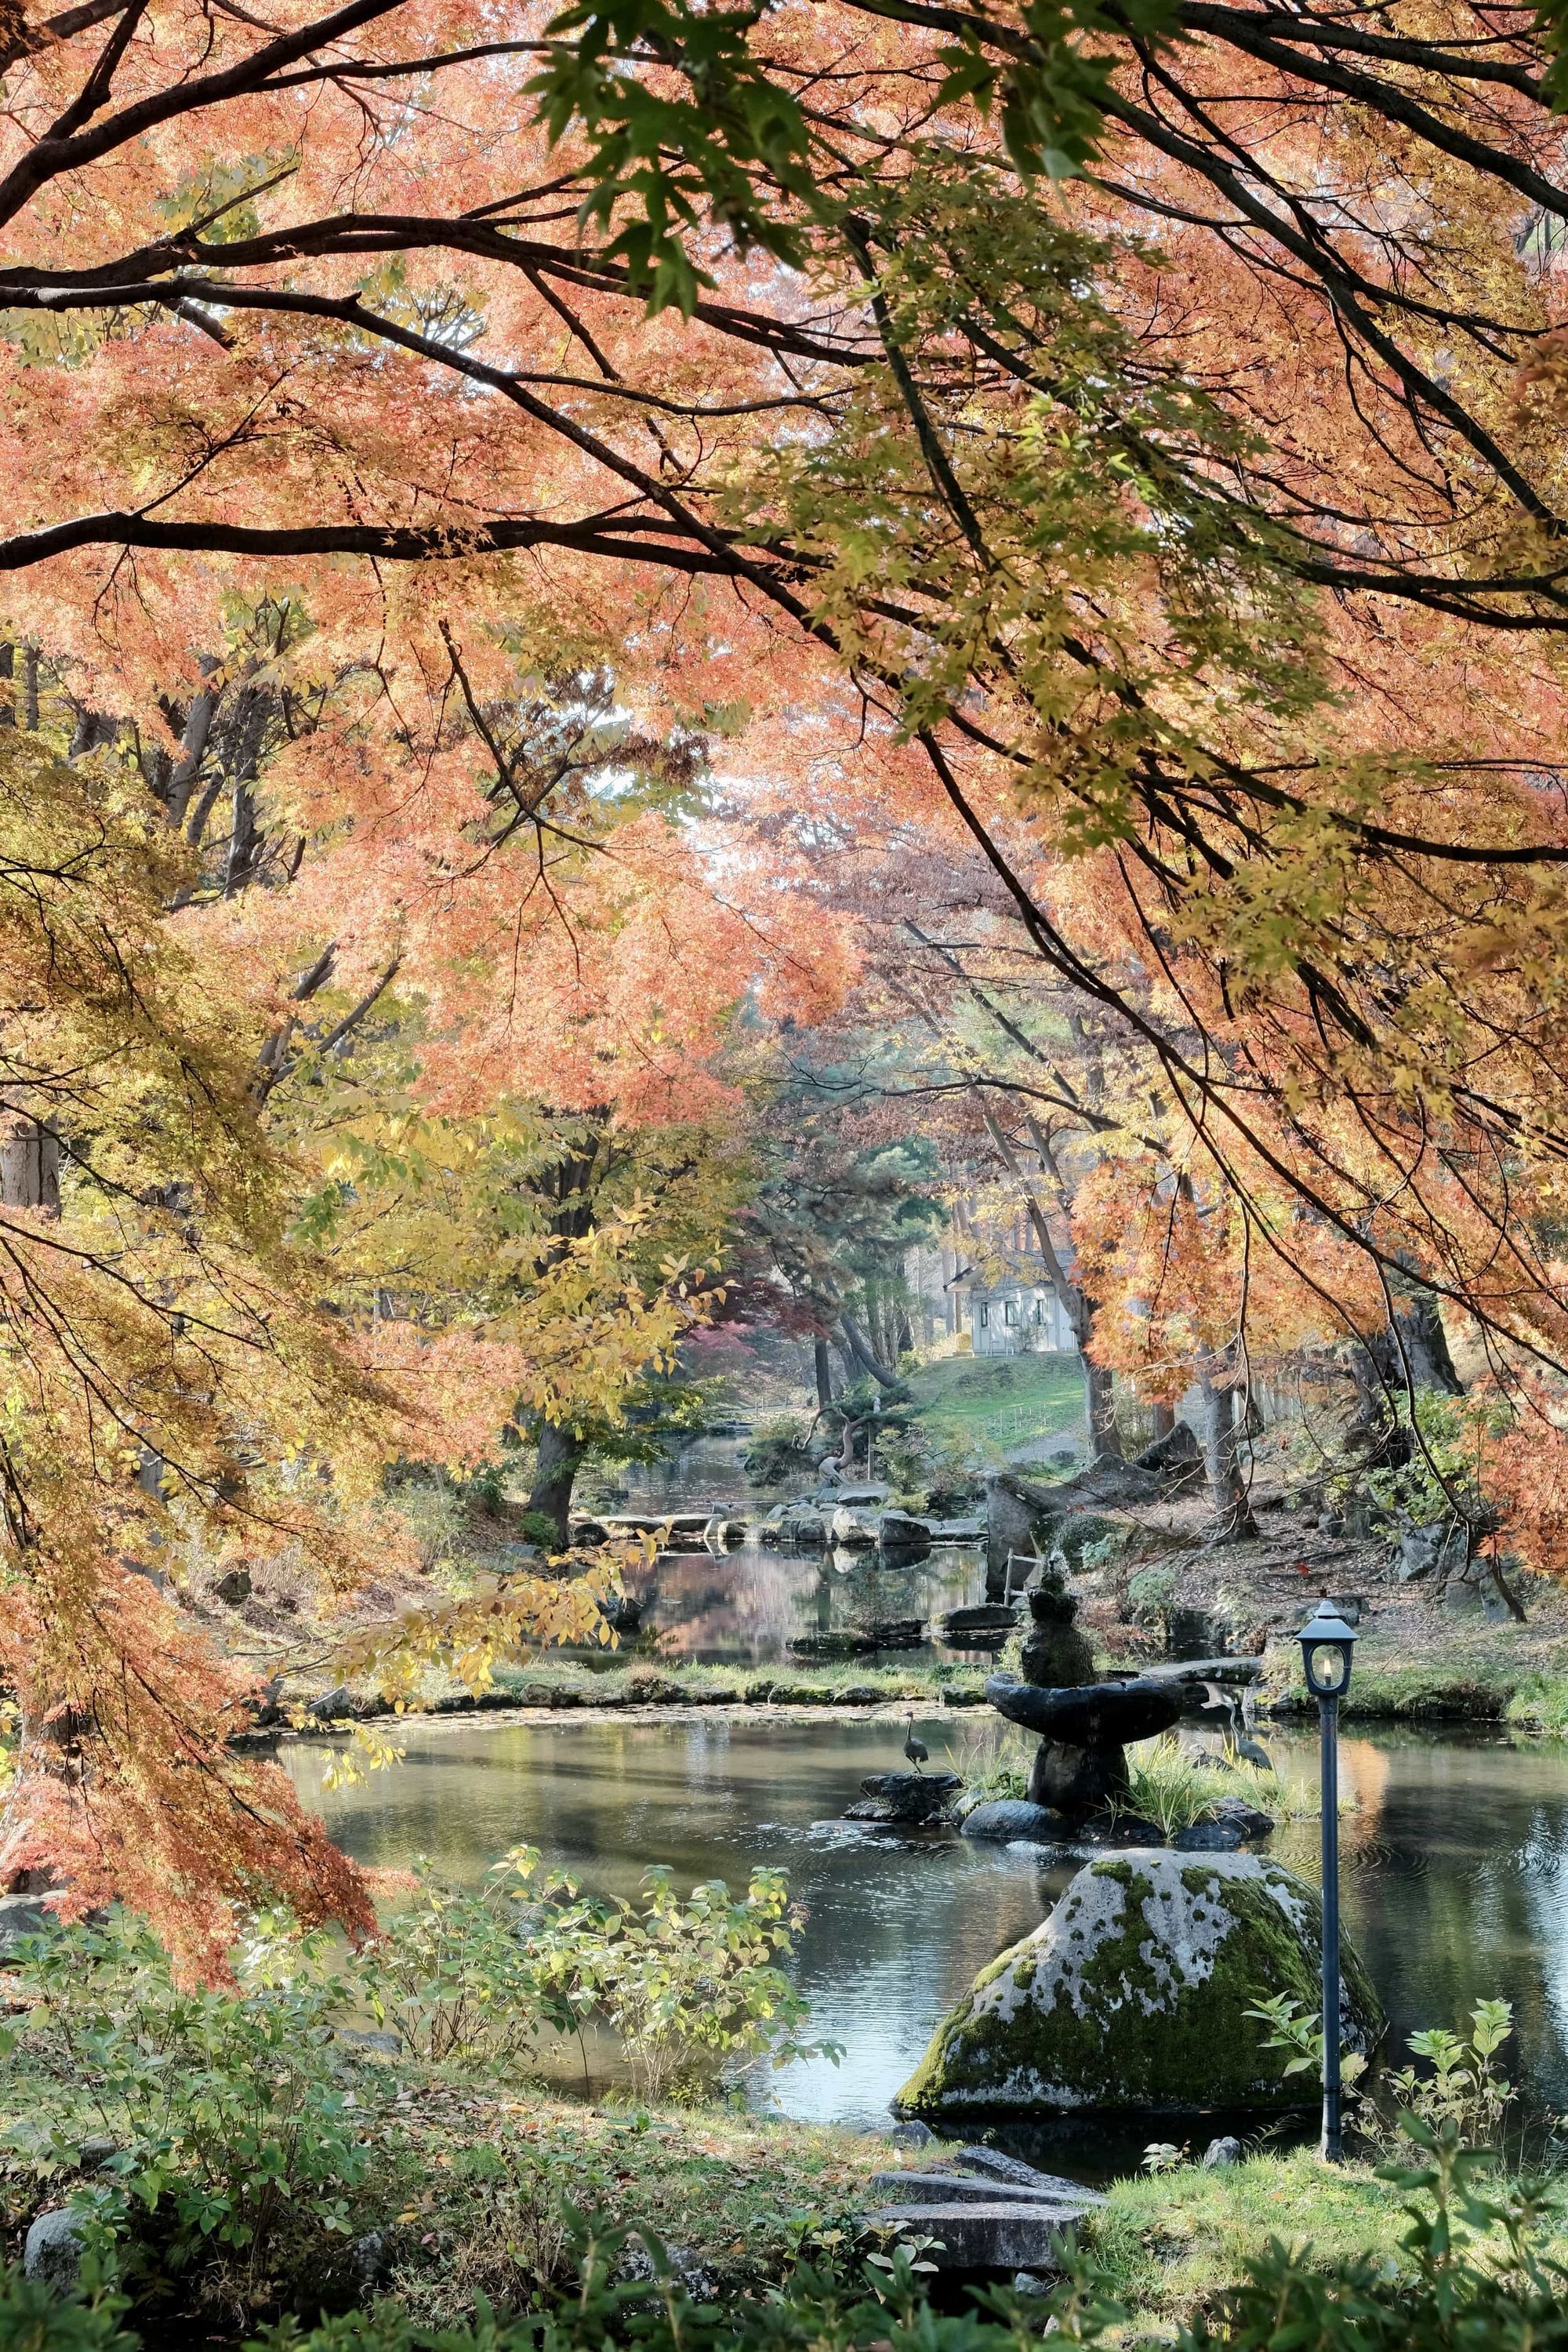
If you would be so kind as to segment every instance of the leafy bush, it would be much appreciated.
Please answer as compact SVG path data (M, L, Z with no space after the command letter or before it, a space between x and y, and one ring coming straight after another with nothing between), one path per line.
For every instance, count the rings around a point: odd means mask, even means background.
M63 2296L51 2285L26 2279L18 2266L0 2264L0 2347L6 2352L137 2352L139 2338L121 2330L118 2321L129 2307L129 2298L103 2284L97 2264L89 2260L74 2295Z
M813 1467L816 1457L810 1448L814 1423L809 1416L793 1412L782 1412L761 1418L756 1423L742 1459L747 1476L758 1486L770 1486Z
M781 1968L800 1921L781 1873L755 1870L744 1896L734 1897L721 1880L699 1885L683 1903L667 1868L647 1871L640 1901L589 1899L563 1874L541 1877L538 1852L519 1846L495 1864L479 1892L447 1891L426 1874L417 1899L393 1919L385 1940L361 1961L361 1983L373 2015L397 2032L411 2056L437 2063L515 2066L550 2032L577 2037L586 2076L585 2027L605 2026L617 2038L636 2092L649 2098L705 2091L724 2070L768 2057L777 2065L816 2051L798 2038L810 2010Z
M1392 2113L1385 2113L1361 2086L1368 2062L1359 2053L1342 2052L1342 2075L1348 2100L1354 2102L1349 2119L1361 2137L1385 2148L1428 2144L1429 2136L1453 2130L1458 2145L1469 2149L1495 2149L1508 2106L1518 2097L1514 2084L1493 2063L1514 2026L1510 2003L1487 2000L1472 2010L1470 2037L1438 2027L1412 2033L1406 2044L1415 2056L1432 2061L1433 2074L1420 2076L1412 2066L1385 2075L1378 2086ZM1290 1996L1262 1997L1247 2013L1275 2028L1266 2046L1292 2052L1286 2074L1321 2074L1323 2041L1321 2020Z
M344 2194L364 2173L345 2055L332 2024L345 2003L345 1985L326 1968L319 1941L260 1927L240 1950L237 1989L187 1988L175 1981L164 1949L146 1927L115 1914L104 1927L79 1927L34 1939L13 1957L34 2000L23 2023L7 2030L0 2045L38 2088L0 2138L13 2162L37 2180L74 2179L72 2198L116 2238L154 2230L166 2263L177 2268L213 2250L259 2277L273 2237L287 2217L303 2217L320 2230L347 2231Z

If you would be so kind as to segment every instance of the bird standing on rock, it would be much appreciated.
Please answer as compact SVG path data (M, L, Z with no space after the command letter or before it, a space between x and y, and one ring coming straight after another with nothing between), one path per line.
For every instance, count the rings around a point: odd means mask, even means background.
M914 1766L917 1772L921 1771L924 1764L929 1759L929 1747L916 1737L913 1728L914 1718L911 1713L908 1718L908 1730L902 1751L907 1759Z

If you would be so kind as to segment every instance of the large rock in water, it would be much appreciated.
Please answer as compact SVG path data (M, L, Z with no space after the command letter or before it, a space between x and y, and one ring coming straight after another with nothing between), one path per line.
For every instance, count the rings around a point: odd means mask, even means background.
M895 2102L902 2111L936 2118L988 2110L1041 2115L1082 2110L1173 2113L1208 2108L1277 2111L1310 2103L1312 2084L1283 2072L1289 2053L1264 2048L1270 2029L1244 2014L1263 1995L1291 1994L1313 2008L1321 1998L1321 1907L1317 1892L1278 1864L1248 1853L1196 1856L1163 1849L1137 1849L1091 1862L1072 1879L1046 1924L981 1972L967 1996L940 2026L924 2058ZM1384 2029L1380 2004L1360 1960L1342 1945L1342 2041L1370 2052Z

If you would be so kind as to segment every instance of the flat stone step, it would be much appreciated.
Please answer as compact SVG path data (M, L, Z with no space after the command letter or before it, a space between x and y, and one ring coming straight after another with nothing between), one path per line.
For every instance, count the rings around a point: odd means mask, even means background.
M1048 2208L1054 2210L1071 2202L1087 2211L1089 2199L1058 2196L1015 2184L955 2171L906 2171L881 2172L872 2177L871 2191L905 2200L916 2198L923 2202L957 2204L1003 2202L1032 2210Z
M1043 2196L1066 2201L1097 2206L1106 2201L1103 2193L1063 2176L1047 2174L1005 2152L982 2146L967 2146L950 2160L953 2168L972 2175L979 2174L1029 2189Z
M995 2201L959 2204L910 2203L888 2206L868 2216L875 2222L905 2234L940 2241L939 2267L963 2270L1041 2271L1060 2269L1064 2237L1088 2209L1081 2205L1051 2205Z

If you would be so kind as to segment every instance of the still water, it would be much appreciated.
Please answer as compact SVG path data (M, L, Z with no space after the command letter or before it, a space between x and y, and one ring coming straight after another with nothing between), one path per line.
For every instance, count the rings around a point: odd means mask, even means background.
M691 1663L775 1663L789 1658L792 1639L864 1628L887 1620L930 1620L984 1595L984 1558L975 1546L938 1545L921 1560L896 1563L868 1549L788 1553L750 1541L724 1551L668 1552L625 1572L626 1589L645 1601L645 1645L669 1660ZM816 1488L816 1475L801 1475L760 1492L748 1483L743 1469L744 1441L702 1435L654 1465L628 1466L616 1498L605 1507L647 1512L716 1509L761 1520L775 1502Z
M794 1962L818 2033L847 2046L842 2065L806 2062L769 2076L758 2093L796 2117L885 2125L889 2099L918 2061L935 2022L983 1965L1043 1919L1073 1868L1027 1850L858 1831L837 1820L865 1773L900 1766L900 1722L699 1718L406 1727L407 1760L357 1789L325 1790L326 1745L295 1744L284 1755L299 1786L347 1852L371 1864L402 1864L427 1853L451 1879L473 1882L508 1845L531 1842L596 1892L629 1892L648 1863L671 1864L681 1885L719 1875L742 1885L752 1862L784 1868L810 1915ZM1342 1826L1345 1923L1381 1989L1398 2042L1419 2025L1456 2022L1475 2000L1498 1995L1513 2002L1520 2034L1515 2069L1533 2109L1568 2110L1568 1745L1459 1735L1426 1736L1362 1732L1342 1742L1342 1777L1359 1803ZM921 1721L934 1765L985 1732L968 1713ZM1303 1734L1264 1727L1262 1735L1288 1779L1315 1772L1315 1744ZM1317 1823L1282 1824L1269 1850L1305 1874L1316 1876Z

